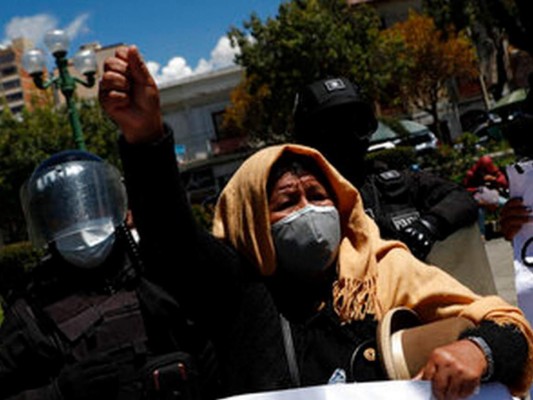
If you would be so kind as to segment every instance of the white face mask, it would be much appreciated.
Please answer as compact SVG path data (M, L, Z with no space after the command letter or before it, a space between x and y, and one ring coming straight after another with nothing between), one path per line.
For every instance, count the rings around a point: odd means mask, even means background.
M335 259L341 239L340 218L336 208L332 206L319 206L310 205L298 210L272 225L272 234L277 256L278 267L296 276L305 277L311 276L326 269Z
M88 228L62 237L56 240L56 247L58 251L65 260L74 265L83 268L93 268L102 264L110 254L115 242L114 227L110 224Z

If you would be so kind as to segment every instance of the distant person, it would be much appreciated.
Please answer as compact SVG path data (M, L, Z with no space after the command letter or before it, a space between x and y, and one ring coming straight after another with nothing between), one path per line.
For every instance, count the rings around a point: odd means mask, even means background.
M362 95L358 86L344 77L338 77L318 80L304 87L297 95L294 116L294 136L297 142L318 149L360 191L365 209L378 225L383 238L402 240L417 258L442 267L464 283L482 293L495 293L495 288L484 246L475 230L478 213L476 204L468 192L461 185L422 170L409 168L401 171L389 168L386 164L370 165L366 158L370 138L377 128L377 122L372 106ZM450 238L446 245L441 243Z
M491 157L487 155L483 155L472 165L466 173L463 179L463 184L472 195L478 205L479 210L478 219L479 227L482 235L486 238L486 211L494 212L501 208L506 203L508 196L508 184L507 177L493 161Z
M494 162L491 157L487 155L483 155L472 165L466 173L463 182L464 185L469 192L474 194L482 187L495 190L499 194L504 193L508 188L508 183L507 178L503 172Z

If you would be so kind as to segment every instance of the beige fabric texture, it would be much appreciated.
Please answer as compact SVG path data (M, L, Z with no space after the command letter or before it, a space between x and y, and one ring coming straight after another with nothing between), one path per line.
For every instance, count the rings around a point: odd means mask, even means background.
M378 320L390 309L403 306L411 308L417 312L424 322L455 316L463 316L478 324L482 319L492 320L499 324L510 323L517 325L527 338L529 349L527 369L511 388L513 395L521 395L526 392L533 378L533 331L521 311L497 296L480 296L437 267L423 263L413 256L402 242L381 240L378 228L372 219L365 214L359 192L331 166L319 152L304 146L288 144L271 146L256 152L243 163L224 188L216 205L213 226L214 235L227 241L256 265L262 275L267 276L274 274L276 269L276 258L269 219L267 192L267 182L272 165L285 152L307 155L312 158L324 172L335 194L341 221L342 238L337 265L338 278L332 288L335 311L343 321L359 320L368 315L374 315Z
M471 225L461 228L442 241L438 241L435 243L426 259L426 263L432 264L437 266L451 275L478 294L485 295L493 295L498 293L487 253L480 232L477 221L471 224Z

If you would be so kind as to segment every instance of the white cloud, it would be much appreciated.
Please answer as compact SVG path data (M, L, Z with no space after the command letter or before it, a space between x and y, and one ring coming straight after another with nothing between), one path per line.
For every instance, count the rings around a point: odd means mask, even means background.
M231 42L227 36L222 36L219 40L216 46L211 53L211 59L207 62L215 69L226 67L230 65L234 64L235 55L239 53L239 49L236 49L231 46Z
M36 45L42 42L45 33L50 30L55 28L57 25L57 19L51 15L45 14L40 14L30 17L13 17L8 23L5 28L5 40L8 41L20 37L24 37L29 39Z
M235 56L240 50L231 47L230 41L227 36L222 36L218 41L215 47L211 52L209 60L204 59L200 59L196 67L192 68L183 57L178 56L171 58L167 65L162 68L157 62L147 62L147 66L157 83L160 84L177 80L194 75L208 72L233 65Z
M160 64L156 62L152 61L146 61L146 64L148 69L150 73L153 77L156 77L160 68Z
M48 14L37 14L37 15L25 17L13 17L8 23L5 28L5 36L0 43L7 46L14 38L23 37L30 39L36 46L40 46L46 32L58 28L58 21L55 16ZM66 30L71 40L83 33L88 32L87 20L90 14L82 14L67 25Z
M192 74L191 68L187 65L187 61L181 57L173 57L166 66L162 68L162 76L167 80L173 77L184 77L188 76Z
M157 62L149 61L148 60L147 65L148 69L158 84L165 83L171 81L178 80L189 76L193 74L192 70L187 64L186 60L182 57L174 57L169 61L167 65L162 68Z
M82 34L88 33L90 31L87 25L88 20L90 15L88 13L84 13L79 16L66 27L65 30L71 40Z

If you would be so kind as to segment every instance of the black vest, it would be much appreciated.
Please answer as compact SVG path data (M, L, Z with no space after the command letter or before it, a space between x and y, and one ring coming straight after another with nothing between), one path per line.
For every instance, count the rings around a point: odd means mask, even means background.
M373 175L370 175L367 181L360 190L363 200L365 211L369 216L373 218L380 229L382 236L387 239L399 239L398 232L419 218L420 214L415 205L411 189L406 175L396 170L390 170Z

